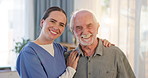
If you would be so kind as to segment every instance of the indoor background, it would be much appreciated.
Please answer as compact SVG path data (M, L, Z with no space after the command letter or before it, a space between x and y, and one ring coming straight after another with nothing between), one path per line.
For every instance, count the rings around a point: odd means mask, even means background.
M41 17L43 13L48 7L53 6L58 6L65 10L67 14L68 18L68 23L66 28L65 31L62 36L57 39L56 42L62 43L62 44L70 49L74 47L76 44L76 42L71 32L68 27L69 25L69 20L71 15L73 11L75 11L79 9L88 9L93 11L94 12L101 27L100 27L98 35L99 38L106 39L120 48L125 54L128 59L133 70L136 75L136 78L148 78L148 0L0 0L0 27L1 25L0 32L0 78L18 78L18 74L16 72L15 65L16 59L19 53L16 53L16 49L15 48L17 44L15 43L19 42L22 43L22 42L27 40L28 39L33 40L37 38L40 32L39 22Z

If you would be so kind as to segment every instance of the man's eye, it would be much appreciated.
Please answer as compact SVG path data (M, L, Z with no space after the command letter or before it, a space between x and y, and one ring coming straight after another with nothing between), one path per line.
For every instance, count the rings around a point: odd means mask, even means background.
M91 24L87 25L87 28L91 29L93 26L94 25Z
M81 30L83 28L80 26L76 26L76 29Z
M88 26L88 28L92 28L92 26Z

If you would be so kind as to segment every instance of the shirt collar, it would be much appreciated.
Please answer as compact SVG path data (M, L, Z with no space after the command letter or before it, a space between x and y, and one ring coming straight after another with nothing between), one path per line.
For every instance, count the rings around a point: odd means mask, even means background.
M93 56L99 55L102 56L103 54L103 52L102 47L103 49L102 44L102 40L98 38L99 43L97 47L94 55ZM80 46L79 44L75 50L77 50L80 56L84 56L83 52Z
M103 51L102 47L103 49L102 40L98 38L99 43L96 49L94 56L97 55L101 55L102 57L103 53Z

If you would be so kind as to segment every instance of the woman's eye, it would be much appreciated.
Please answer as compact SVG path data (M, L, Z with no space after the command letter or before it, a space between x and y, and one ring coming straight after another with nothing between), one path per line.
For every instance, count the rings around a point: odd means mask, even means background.
M63 27L65 26L63 25L59 25Z
M61 23L60 26L64 27L64 24Z
M55 23L55 21L51 21L49 22Z

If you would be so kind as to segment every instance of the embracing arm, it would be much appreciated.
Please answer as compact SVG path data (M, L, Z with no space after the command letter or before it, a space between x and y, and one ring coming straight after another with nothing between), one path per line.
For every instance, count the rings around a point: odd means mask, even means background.
M104 46L106 47L110 47L111 45L114 46L116 45L109 42L109 41L105 39L101 39L101 41L102 41Z
M73 78L74 74L75 74L78 62L79 58L78 53L77 51L73 51L73 53L72 51L68 57L67 62L67 66L69 67L66 68L66 72L62 74L59 78Z
M76 71L75 69L69 66L65 69L67 70L58 78L73 78L74 75Z

